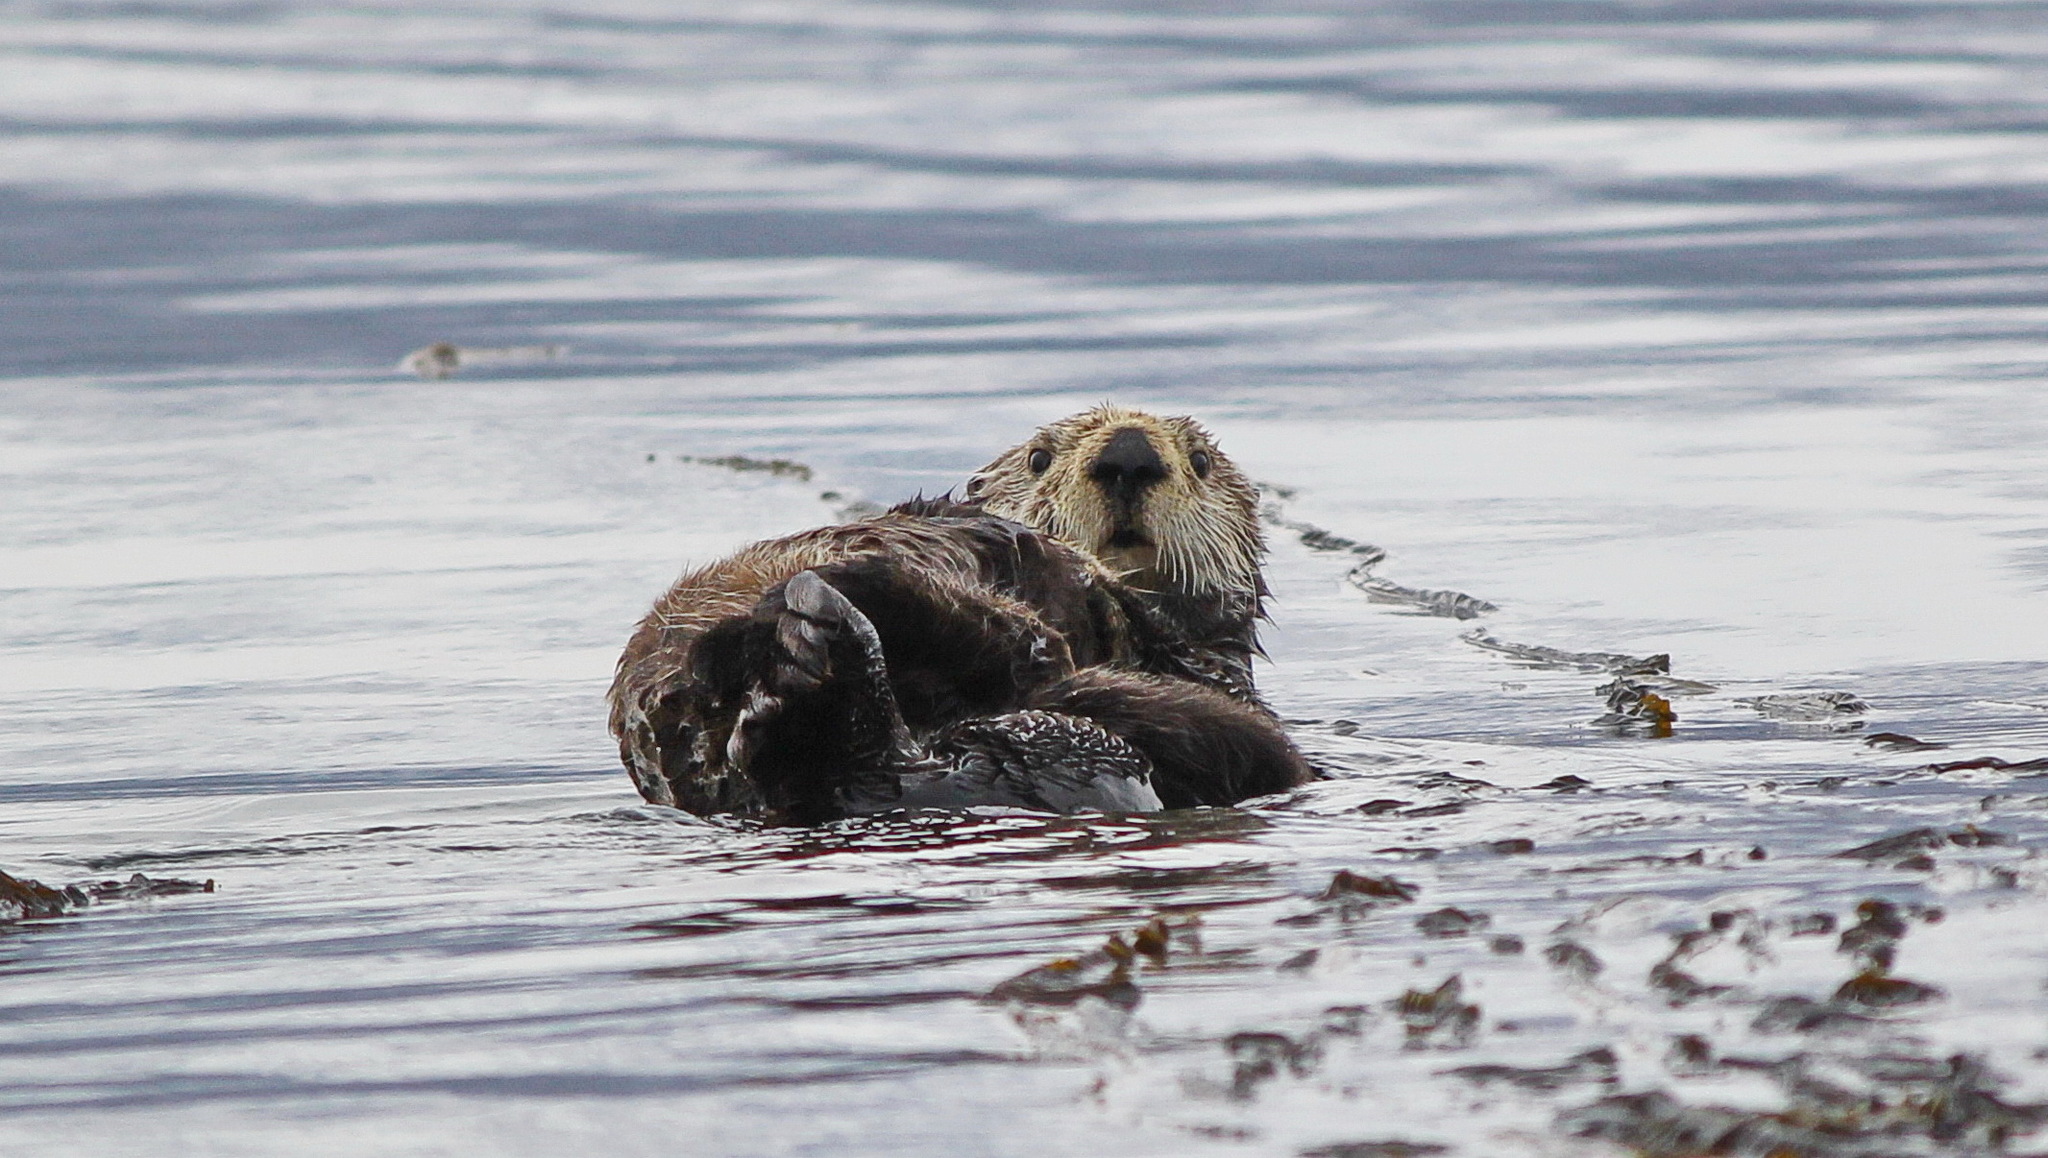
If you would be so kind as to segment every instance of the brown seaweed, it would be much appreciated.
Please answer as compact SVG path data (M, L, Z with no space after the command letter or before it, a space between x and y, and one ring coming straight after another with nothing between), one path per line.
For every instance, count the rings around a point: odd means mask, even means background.
M29 878L18 878L0 871L0 923L64 916L97 901L121 901L152 897L216 891L214 880L194 881L167 878L151 878L137 872L125 880L111 880L54 888Z
M1844 716L1860 715L1869 712L1869 705L1849 692L1819 692L1815 693L1777 694L1739 698L1733 702L1746 705L1768 718L1791 722L1807 722L1831 720Z
M2011 772L2025 772L2048 771L2048 757L2012 762L1996 757L1981 757L1969 760L1927 765L1925 770L1934 773L1944 773L1974 770L1985 770Z
M1814 1060L1800 1053L1782 1061L1757 1064L1724 1058L1722 1067L1762 1070L1786 1091L1786 1108L1771 1113L1712 1106L1688 1106L1662 1090L1610 1096L1560 1116L1560 1126L1574 1135L1606 1139L1632 1149L1644 1158L1703 1158L1721 1156L1752 1158L1888 1158L1938 1147L1941 1153L1999 1153L2014 1136L2032 1132L2048 1119L2048 1106L2008 1103L1995 1093L1995 1083L1980 1060L1964 1054L1946 1060L1880 1055L1849 1060L1846 1065L1865 1088L1852 1089L1814 1073Z
M998 983L986 996L987 1000L1046 1006L1071 1005L1092 996L1124 1009L1136 1008L1143 996L1131 976L1140 956L1160 966L1166 963L1173 930L1163 919L1155 918L1132 931L1128 940L1121 934L1111 934L1100 947L1074 957L1057 958Z
M1488 914L1447 907L1419 916L1415 921L1416 928L1425 936L1433 938L1449 938L1462 937L1485 928L1492 922Z
M1461 975L1453 974L1434 990L1408 990L1388 1006L1400 1018L1405 1030L1403 1049L1457 1049L1467 1047L1476 1034L1481 1014L1480 1006L1462 1001L1463 983Z
M1349 906L1370 906L1380 904L1398 904L1413 901L1418 894L1418 889L1414 886L1390 876L1376 877L1353 873L1347 870L1339 870L1321 895L1320 900L1341 902Z
M1346 581L1365 594L1370 602L1406 607L1413 614L1466 620L1498 610L1495 604L1454 590L1411 588L1369 574L1368 566L1362 565L1346 575Z
M1946 749L1949 745L1942 743L1924 741L1908 735L1892 732L1878 732L1866 736L1863 741L1866 746L1877 749L1892 751L1922 751Z
M1441 1072L1443 1076L1453 1076L1482 1085L1497 1082L1536 1092L1553 1093L1572 1085L1587 1084L1613 1085L1619 1081L1619 1058L1611 1048L1599 1047L1577 1054L1554 1067L1522 1067L1499 1064L1487 1064L1464 1066Z
M1483 629L1475 629L1458 637L1472 646L1502 654L1528 667L1596 672L1624 675L1669 674L1671 659L1667 653L1643 657L1620 653L1592 652L1574 652L1545 646L1514 643L1497 639Z
M1609 727L1622 728L1640 727L1650 735L1662 737L1670 735L1677 716L1669 700L1639 683L1623 676L1596 689L1596 694L1605 696L1607 712L1595 722Z

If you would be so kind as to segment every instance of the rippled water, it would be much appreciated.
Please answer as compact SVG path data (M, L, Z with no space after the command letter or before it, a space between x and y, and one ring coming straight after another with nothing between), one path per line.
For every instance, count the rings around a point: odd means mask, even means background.
M19 1154L1165 1154L1476 1155L2021 1153L2047 1144L2048 928L2048 716L2048 229L2048 4L1829 0L1027 5L853 3L8 3L0 33L0 870L57 884L147 876L216 881L216 892L120 901L0 928L0 1149ZM610 750L599 697L630 624L686 561L831 518L848 503L942 490L1037 423L1103 399L1200 416L1276 498L1267 692L1332 779L1253 808L1120 820L1000 814L761 832L640 806ZM1599 724L1608 672L1527 664L1459 638L1476 628L1507 644L1671 657L1673 730ZM1344 578L1358 560L1305 529L1384 547L1375 576L1497 604L1470 622L1373 602ZM395 365L435 342L567 349L423 380ZM1861 698L1864 713L1781 720L1744 700L1833 690ZM1409 886L1408 902L1331 885L1339 870ZM699 462L734 455L806 464L810 478ZM1165 954L1108 955L1162 918ZM1923 827L1933 835L1847 859L1830 855ZM1878 731L1950 745L1916 752L1864 743ZM1845 990L1880 941L1896 959Z

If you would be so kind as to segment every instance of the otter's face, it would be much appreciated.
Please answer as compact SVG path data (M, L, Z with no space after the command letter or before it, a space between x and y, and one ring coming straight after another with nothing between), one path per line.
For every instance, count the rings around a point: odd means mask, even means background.
M1264 550L1258 526L1256 491L1195 421L1103 406L1048 425L971 477L965 495L995 514L1044 530L1090 553L1138 587L1198 594L1259 591L1259 563Z

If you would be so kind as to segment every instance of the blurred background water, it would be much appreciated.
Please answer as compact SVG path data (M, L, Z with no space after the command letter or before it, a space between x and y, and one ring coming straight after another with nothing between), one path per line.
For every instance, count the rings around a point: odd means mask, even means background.
M0 929L0 1148L11 1154L1042 1154L1666 1154L1597 1115L1670 1105L1812 1125L1815 1074L1888 1105L1964 1104L1928 1067L1967 1057L2007 1106L2048 1100L2047 782L2024 762L2048 754L2048 344L2048 6L2031 0L1457 0L1252 3L180 3L0 3L0 870L57 884L147 875L216 880L216 893L106 903ZM1198 416L1275 498L1266 692L1333 779L1245 811L1123 821L999 815L869 821L808 833L714 825L639 805L604 733L601 694L630 625L686 561L957 481L1036 424L1103 400ZM1673 734L1598 724L1606 674L1470 646L1474 626L1507 643L1671 657ZM999 984L1161 917L1171 954L1081 997ZM1871 898L1907 914L1893 974L1942 991L1924 1000L1842 996L1858 960L1834 935ZM1370 602L1308 528L1384 547L1375 575L1498 605L1470 623ZM1899 1126L1886 1142L1787 1142L1781 1153L2021 1152L2036 1120L2005 1131ZM434 342L525 352L424 379L398 362ZM1401 879L1420 894L1403 906L1325 892L1337 870ZM1867 709L1802 721L1749 699L1847 692ZM1471 1024L1435 1023L1424 998L1455 975ZM1830 854L1923 827L1935 836L1847 860ZM1882 730L1951 746L1932 755L1863 743ZM1829 1014L1804 1028L1770 1012L1797 997ZM736 455L803 465L777 473L701 462Z

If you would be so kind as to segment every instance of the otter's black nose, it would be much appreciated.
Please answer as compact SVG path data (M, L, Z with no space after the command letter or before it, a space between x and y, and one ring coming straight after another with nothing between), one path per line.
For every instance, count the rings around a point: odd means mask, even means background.
M1151 442L1141 430L1127 427L1113 436L1090 466L1088 475L1107 490L1125 497L1133 496L1153 484L1167 477L1166 465Z

